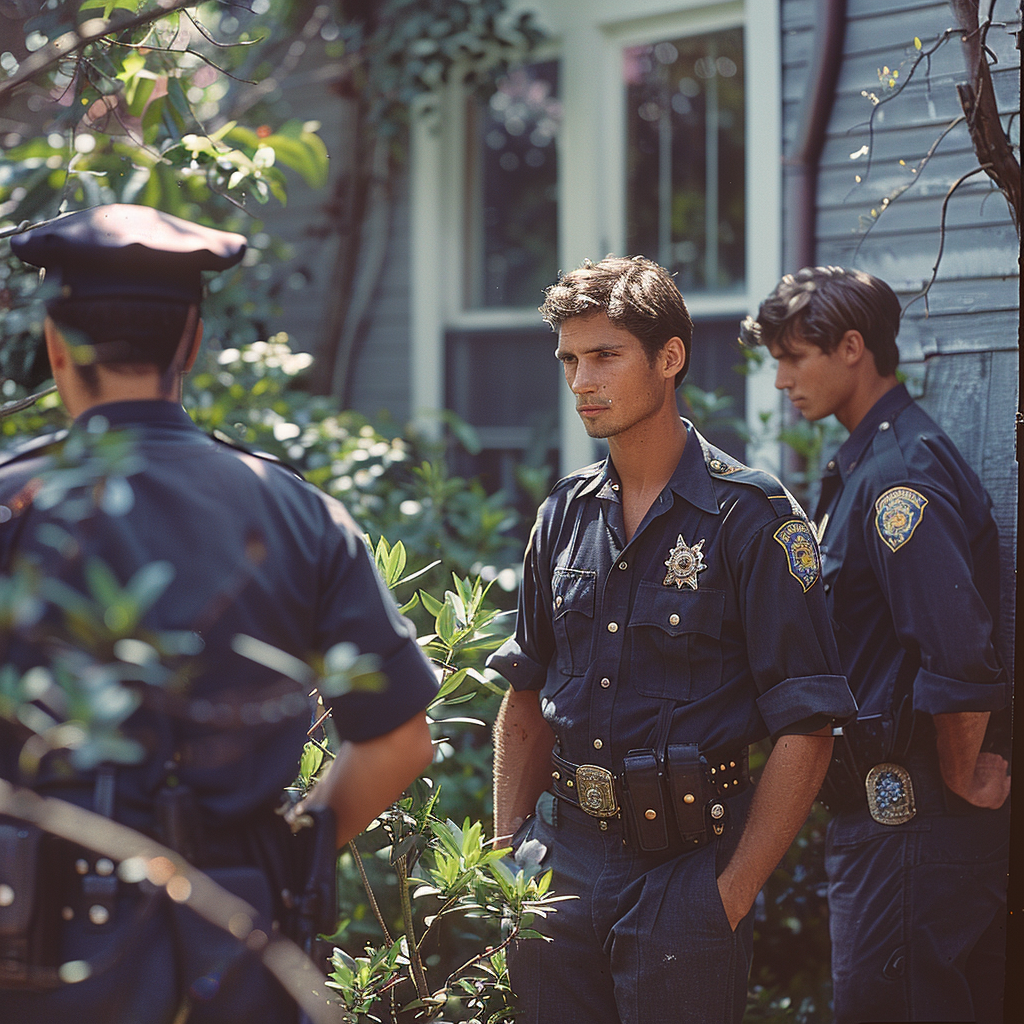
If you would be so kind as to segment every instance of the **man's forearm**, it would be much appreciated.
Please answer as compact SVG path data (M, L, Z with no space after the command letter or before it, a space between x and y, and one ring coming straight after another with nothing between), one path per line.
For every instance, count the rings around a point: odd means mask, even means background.
M996 754L980 752L990 716L990 712L961 712L934 715L938 758L943 781L950 790L974 805L994 809L1002 806L1009 794L1010 783L1006 759Z
M750 908L764 883L778 864L805 821L828 768L833 742L829 728L809 735L785 735L776 742L758 782L743 834L732 858L718 880L724 907L734 928Z
M429 727L424 716L420 714L383 736L361 743L343 742L331 764L304 802L302 806L318 807L330 806L334 810L337 827L337 845L339 849L361 832L379 814L401 796L406 787L429 766L432 758L432 748Z
M541 713L537 692L509 690L503 701L496 720L494 732L494 812L495 846L504 846L524 819L532 812L538 798L550 783L550 756L554 743L554 735Z

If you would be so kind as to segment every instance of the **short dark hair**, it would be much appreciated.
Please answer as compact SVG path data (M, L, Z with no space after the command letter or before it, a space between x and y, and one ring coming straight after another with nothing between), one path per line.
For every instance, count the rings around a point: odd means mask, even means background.
M748 316L741 324L740 342L749 347L777 344L785 351L789 342L798 336L828 353L833 352L846 331L856 330L863 336L867 348L873 355L877 372L884 377L893 374L899 363L899 351L895 340L900 326L901 307L898 298L887 283L863 271L830 266L803 268L795 274L786 274L770 295L761 303L756 319Z
M682 296L668 271L643 256L625 257L608 256L596 263L587 260L577 269L564 274L557 283L546 289L544 302L539 308L542 318L557 332L566 320L604 312L612 324L628 331L640 341L651 364L670 338L679 336L685 349L685 365L676 375L675 387L682 382L689 367L692 336L692 322Z
M193 304L133 297L113 299L56 299L47 304L47 312L73 351L75 370L86 385L95 392L97 385L96 365L104 365L112 369L155 366L163 378L170 374L175 356L186 331L198 326L198 307ZM167 391L171 382L161 382Z

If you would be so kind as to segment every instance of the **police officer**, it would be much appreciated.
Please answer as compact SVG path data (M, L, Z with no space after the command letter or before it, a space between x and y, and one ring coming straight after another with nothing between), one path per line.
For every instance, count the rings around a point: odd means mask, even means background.
M528 940L510 952L510 975L526 1022L733 1024L743 1016L752 943L751 906L805 819L830 759L832 722L850 717L855 705L840 671L819 581L818 550L804 515L775 478L742 465L707 442L678 412L674 395L690 360L691 324L683 299L666 270L644 258L608 258L570 272L547 291L541 315L558 333L557 356L588 434L609 441L610 458L561 479L540 509L526 554L516 633L489 661L512 683L495 726L495 816L499 844L513 831L517 861L553 869L552 890L568 899L537 926L552 942ZM770 735L776 743L755 791L747 772L747 746Z
M743 328L747 341L766 345L778 364L775 383L810 422L833 414L851 434L826 467L816 519L823 561L823 579L842 664L860 708L857 720L846 727L823 793L836 813L828 828L827 855L835 1014L839 1024L867 1021L1001 1021L1009 777L992 728L1008 704L1009 688L992 643L997 618L999 572L996 529L985 490L948 437L896 381L900 303L887 283L861 271L816 266L785 277Z
M7 575L23 565L85 594L94 564L105 563L123 587L144 567L160 562L174 577L141 623L150 636L192 634L199 649L187 663L188 686L183 695L143 688L141 704L124 729L146 752L139 764L79 771L63 750L46 755L31 776L22 774L27 730L0 722L0 776L79 804L162 840L187 844L198 866L276 921L282 913L280 879L272 877L292 835L274 807L295 777L310 718L307 689L244 655L244 638L251 638L311 662L345 640L375 658L383 686L326 697L342 745L306 807L333 809L338 848L358 833L431 761L431 740L423 711L436 689L434 675L372 564L359 530L342 506L277 462L233 448L197 430L181 405L181 383L200 346L202 272L230 267L243 258L245 239L138 206L109 205L62 216L11 239L12 248L25 262L45 268L50 293L44 337L55 381L73 424L67 437L40 442L0 466L0 571ZM27 990L9 971L0 986L0 1021L49 1024L66 1014L80 1024L179 1020L279 1024L297 1019L297 1009L241 943L215 933L182 907L153 901L125 882L96 853L59 847L41 888L60 917L56 963L86 963L86 981L42 991ZM105 435L127 438L138 469L130 476L131 508L111 509L96 501L86 514L63 515L83 494L73 488L55 509L35 500L47 472L65 463L80 438ZM58 648L64 621L52 611L40 621L4 631L4 660L22 671L47 664ZM90 479L84 497L96 498L103 488ZM5 959L16 947L6 932Z

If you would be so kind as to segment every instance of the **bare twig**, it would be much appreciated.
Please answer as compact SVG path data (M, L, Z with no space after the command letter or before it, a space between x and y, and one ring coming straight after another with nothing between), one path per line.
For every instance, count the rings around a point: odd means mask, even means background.
M256 85L254 81L236 76L202 53L189 47L183 49L155 46L149 43L131 43L113 39L108 45L131 49L194 56L219 73L241 84L248 85ZM219 44L223 46L232 45L250 45L263 40L254 40L250 42L240 41L234 44Z
M28 408L40 399L57 391L56 386L52 386L41 391L24 398L7 403L0 407L0 419L4 418ZM28 222L24 222L15 230L20 230L28 225ZM7 233L16 233L14 232L4 232Z
M886 211L891 207L892 203L902 195L920 180L920 173L928 164L943 140L954 128L965 120L965 115L961 114L957 117L943 130L913 171L913 177L907 184L899 188L887 198L888 202L884 203L878 216L874 218L863 233L851 258L855 261L865 240Z
M891 92L874 104L868 120L853 126L847 131L847 135L866 125L868 129L868 158L863 175L859 184L866 182L872 168L873 148L874 120L877 112L881 107L895 99L908 86L921 62L932 55L953 35L961 30L957 28L949 28L942 33L931 48L920 52L912 65L903 82Z
M927 296L936 279L939 266L943 255L946 230L945 224L948 204L952 196L967 179L979 173L988 172L990 165L984 164L962 175L949 189L943 202L940 220L940 244L930 279L919 294L914 295L901 312L901 317L905 315L910 306L920 298L925 298L925 304L926 316L928 316L928 307Z

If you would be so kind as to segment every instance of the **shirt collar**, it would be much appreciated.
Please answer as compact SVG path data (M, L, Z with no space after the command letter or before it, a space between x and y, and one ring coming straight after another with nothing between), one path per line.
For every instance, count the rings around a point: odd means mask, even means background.
M913 401L903 384L898 384L879 398L839 449L828 468L831 472L837 469L843 479L858 465L881 424L895 420L902 411Z
M194 423L179 403L167 400L131 400L97 404L75 418L75 425L86 429L94 417L101 417L111 426L115 427L136 425L141 426L149 426L194 427Z
M666 488L702 510L714 514L720 511L715 492L714 483L707 465L710 454L705 448L704 440L689 421L683 420L687 430L687 440L681 457ZM601 469L579 492L581 496L593 493L600 499L621 502L620 483L616 470L609 455Z

